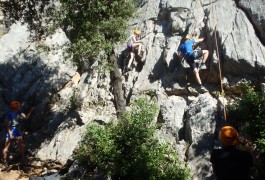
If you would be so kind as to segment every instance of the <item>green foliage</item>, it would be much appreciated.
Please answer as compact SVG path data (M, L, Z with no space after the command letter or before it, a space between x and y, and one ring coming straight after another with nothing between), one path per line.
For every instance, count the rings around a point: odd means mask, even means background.
M146 99L140 99L131 104L131 111L126 112L118 121L115 125L114 123L103 126L96 124L91 124L88 129L84 137L80 143L75 157L77 158L80 163L90 168L97 168L112 177L112 179L179 179L183 180L189 178L189 171L181 165L175 152L168 144L162 144L155 138L154 134L156 130L156 127L153 121L157 113L157 107L154 103L150 102Z
M230 115L234 118L239 120L242 126L244 133L246 133L252 141L256 142L259 150L264 153L265 151L265 96L258 92L255 92L253 87L249 86L244 86L244 92L240 100L237 102L236 106L230 108Z
M7 19L6 23L10 25L19 20L28 24L30 29L37 38L41 38L42 35L46 35L53 32L56 28L61 27L66 33L72 44L71 48L68 50L73 54L74 62L75 64L81 67L87 68L97 59L102 59L107 61L107 58L113 50L113 45L118 42L123 40L127 37L128 21L133 15L136 10L136 5L141 1L127 0L60 0L60 5L53 0L22 0L20 1L7 1L2 3L1 6Z
M62 6L59 13L60 26L63 27L72 43L72 48L69 50L73 53L75 62L81 66L88 66L92 64L102 51L107 55L108 55L112 52L114 43L118 42L125 39L126 35L126 30L128 27L127 21L133 14L135 10L134 0L78 0L74 1L70 0L61 0Z
M256 91L255 91L253 87L248 85L243 86L244 91L240 99L236 102L234 106L229 106L229 114L228 112L229 117L232 121L233 126L239 126L241 130L240 135L246 137L256 144L259 152L259 157L257 160L256 167L253 171L253 176L257 179L264 179L265 155L265 99L264 95ZM262 177L264 178L257 178Z
M75 89L71 97L70 98L70 109L77 110L81 108L82 106L83 100L80 95Z
M154 89L150 89L147 93L149 96L154 97L156 94L156 90Z
M5 18L5 23L8 27L17 21L21 21L23 23L27 23L27 26L28 24L30 30L34 31L34 36L38 38L39 39L43 34L44 36L46 32L53 18L52 18L51 14L53 14L55 8L54 4L54 0L18 0L20 1L8 0L10 1L5 1L0 3L1 8L3 11Z

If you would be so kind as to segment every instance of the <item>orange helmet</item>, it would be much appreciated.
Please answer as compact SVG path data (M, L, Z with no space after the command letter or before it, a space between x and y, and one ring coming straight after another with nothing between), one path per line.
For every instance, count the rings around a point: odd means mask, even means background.
M231 126L224 126L220 131L219 138L222 144L226 146L233 146L237 144L238 144L239 140L239 136L237 130Z
M11 109L16 110L20 109L21 105L20 102L16 101L12 101L10 104Z
M134 34L139 35L142 33L138 30L136 28L134 31Z

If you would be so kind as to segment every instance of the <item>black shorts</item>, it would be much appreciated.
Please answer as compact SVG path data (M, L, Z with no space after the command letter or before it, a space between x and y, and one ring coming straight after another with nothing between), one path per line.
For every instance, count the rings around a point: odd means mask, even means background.
M128 53L129 52L133 52L133 44L132 43L128 43L127 46Z
M194 69L199 67L199 63L198 62L194 62L194 60L192 61L187 61L187 62L192 70L194 70Z
M202 50L196 50L192 53L192 57L194 60L197 59L201 58L203 55L203 54Z
M202 50L197 50L195 51L194 51L190 57L186 60L192 70L195 70L193 69L198 68L198 63L194 63L196 62L193 60L201 58L203 55L203 54Z

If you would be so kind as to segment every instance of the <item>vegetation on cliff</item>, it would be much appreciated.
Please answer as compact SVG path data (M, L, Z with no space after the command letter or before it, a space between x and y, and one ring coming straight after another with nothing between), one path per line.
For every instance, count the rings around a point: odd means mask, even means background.
M108 56L112 53L114 44L126 38L126 31L128 28L128 21L132 16L135 10L135 1L131 0L89 0L91 1L83 0L74 1L68 0L61 0L62 6L60 10L57 14L60 20L60 25L65 31L72 44L71 47L71 51L73 54L74 61L80 66L89 67L97 58L102 60L106 60Z
M10 1L4 2L1 6L4 11L5 15L9 21L5 22L9 25L19 20L28 24L30 29L35 37L40 38L57 28L60 27L65 31L67 36L71 42L71 48L69 49L73 56L73 59L76 65L84 68L88 68L98 59L100 59L102 64L106 63L109 56L113 51L114 45L116 43L125 40L128 34L128 20L133 17L137 5L140 1L128 0L78 0L74 1L70 0L60 0L60 3L54 0L51 2L46 0L42 1L24 0L19 1Z
M244 90L240 98L234 105L229 108L229 115L232 120L232 124L240 129L241 136L246 138L251 144L255 144L256 148L255 149L257 157L257 168L264 172L265 164L265 97L261 92L255 91L254 87L248 85L244 85L243 88ZM262 173L261 171L256 173Z
M156 126L153 121L157 114L157 108L155 104L145 99L137 99L131 106L131 110L126 112L116 123L112 123L105 126L94 124L89 125L88 130L79 145L76 156L79 162L90 169L98 168L102 172L109 175L114 179L180 179L184 180L189 178L189 171L180 161L173 148L165 143L160 143L155 134L156 130Z

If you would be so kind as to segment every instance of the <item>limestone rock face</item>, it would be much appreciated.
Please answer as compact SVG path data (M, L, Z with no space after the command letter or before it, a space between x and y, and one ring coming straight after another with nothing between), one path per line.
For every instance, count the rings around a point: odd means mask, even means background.
M245 12L249 19L251 21L258 36L264 44L265 42L265 33L264 35L265 27L265 16L263 12L265 8L265 4L264 0L237 0L238 6L241 9Z
M186 129L185 127L186 139L190 144L187 155L189 167L193 173L192 179L198 179L196 180L204 179L212 177L211 169L210 156L211 151L214 145L215 138L214 134L216 123L216 116L215 118L216 112L217 100L212 97L208 94L202 94L204 95L199 95L197 99L190 104L187 110Z
M6 33L5 25L4 24L4 20L3 22L4 18L4 15L2 11L2 9L0 9L0 37Z
M163 128L162 126L163 131L171 137L171 141L177 141L184 137L180 134L180 128L183 127L183 118L185 110L185 106L187 103L185 99L181 97L175 96L170 96L161 106L161 113L163 121ZM183 108L178 108L181 107Z
M160 108L160 112L157 118L157 123L161 123L161 127L158 131L161 139L169 140L178 152L182 160L186 160L192 172L192 179L213 179L209 159L210 153L214 146L215 134L222 122L218 121L216 114L219 106L216 97L211 96L214 91L220 91L219 67L220 62L222 81L226 95L236 95L241 93L240 83L258 83L264 90L265 76L264 21L264 5L263 0L214 1L204 0L180 0L142 0L137 17L129 22L131 29L138 28L142 33L143 48L144 52L141 62L134 61L132 71L124 72L124 66L127 62L126 44L118 44L115 48L115 57L119 66L115 71L116 83L113 83L113 75L101 69L97 60L88 71L81 71L73 65L71 57L66 50L71 43L61 28L39 42L32 39L26 24L17 23L12 25L7 33L0 37L0 116L3 117L8 110L8 103L15 99L20 100L25 111L34 105L35 109L27 126L28 135L25 135L27 146L36 157L43 159L51 159L59 161L64 164L72 157L73 153L84 133L88 124L94 121L103 124L116 120L120 110L128 107L121 107L117 108L117 104L129 106L130 102L142 96L149 96L156 101ZM194 34L195 38L205 37L205 41L199 44L200 49L208 49L210 53L207 63L208 70L200 70L200 75L203 83L210 92L202 94L199 90L192 71L187 63L178 57L177 50L182 38L188 34ZM113 89L119 90L121 103L117 103L117 97ZM0 134L4 136L4 131L0 130Z

